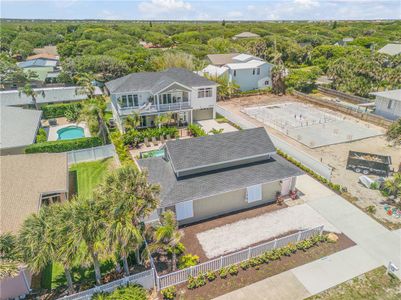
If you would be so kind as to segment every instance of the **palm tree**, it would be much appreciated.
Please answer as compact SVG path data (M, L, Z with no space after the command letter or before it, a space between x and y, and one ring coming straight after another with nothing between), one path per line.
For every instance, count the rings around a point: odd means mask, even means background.
M134 129L138 128L141 124L141 119L140 115L136 112L132 113L134 114L128 116L125 121L125 127L127 130Z
M240 88L238 84L237 85L235 81L229 82L228 76L221 76L205 74L205 77L210 80L214 81L218 83L217 92L218 96L218 100L224 100L229 98L234 95L238 92Z
M51 241L49 240L48 229L50 225L48 221L48 217L50 215L49 208L45 207L40 209L39 213L30 215L24 222L19 232L19 237L18 242L23 260L33 272L41 272L51 261L51 256L52 252Z
M101 284L101 275L99 258L104 252L107 241L106 239L105 228L104 214L100 207L95 200L78 197L72 200L70 209L71 211L72 233L72 239L78 244L82 244L84 245L92 260L94 268L96 284Z
M94 79L90 74L86 73L81 73L83 74L78 74L75 78L76 82L79 87L77 91L77 93L81 94L85 94L90 99L94 98L95 94L95 87L92 83Z
M384 183L384 189L388 191L390 195L394 196L396 197L401 196L401 173L395 173L392 178L387 179Z
M34 103L36 111L37 110L39 110L39 106L38 106L36 98L38 95L36 91L32 88L31 84L28 83L23 87L19 89L19 95L24 94L28 97L31 97L33 103Z
M117 251L123 262L125 274L129 276L129 268L127 259L130 249L138 250L143 242L141 221L150 215L158 206L158 199L159 187L148 183L146 179L146 173L140 172L132 166L125 166L108 175L103 183L99 185L95 192L95 198L103 207L106 212L108 220L111 220L107 225L107 231L110 242L110 246ZM136 257L139 261L139 252Z
M55 204L51 206L52 214L50 218L49 218L51 225L48 229L49 231L49 238L52 242L52 258L53 262L57 262L63 266L68 286L68 290L71 295L74 291L71 271L72 265L78 264L82 259L80 248L80 244L75 241L73 233L74 226L73 221L72 211L69 203L64 203L62 204Z
M102 139L103 143L106 144L108 140L107 133L107 129L104 121L104 117L106 108L105 102L99 98L94 98L84 102L78 120L87 122L92 132L97 132Z
M19 271L19 258L17 250L17 244L16 237L10 233L5 233L0 235L0 280L4 278L18 275Z
M151 248L156 249L162 249L168 252L172 252L172 271L176 270L176 251L182 237L182 232L178 229L178 225L174 211L168 210L163 213L161 220L161 224L157 227L154 234L155 242Z
M155 126L161 128L163 125L171 123L170 122L172 117L172 113L168 112L170 113L167 113L155 116L154 121Z

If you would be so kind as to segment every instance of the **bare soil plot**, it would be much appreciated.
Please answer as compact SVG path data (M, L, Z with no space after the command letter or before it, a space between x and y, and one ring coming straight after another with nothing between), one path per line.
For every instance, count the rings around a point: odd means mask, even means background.
M289 95L281 96L269 95L256 96L237 98L222 102L219 102L219 105L258 126L264 126L269 133L278 137L298 149L329 165L333 168L332 181L345 186L352 195L356 197L356 205L363 209L373 205L376 209L375 217L388 224L392 227L401 226L401 218L387 215L384 209L386 198L382 196L379 191L368 189L358 183L359 174L346 169L346 165L348 154L350 150L391 156L392 160L392 167L397 170L401 160L401 147L395 147L390 145L386 140L385 136L378 136L356 141L332 145L313 149L306 146L291 138L279 131L241 112L245 107L289 103L304 103L298 99ZM340 114L343 118L358 123L367 125L384 133L385 129L349 116ZM326 110L332 113L332 111Z
M306 204L302 204L291 207L264 214L256 217L241 220L234 223L228 224L199 233L196 236L206 255L210 259L235 251L245 248L256 243L271 239L289 232L294 232L302 230L311 229L323 225L325 231L340 233L340 231L314 210Z

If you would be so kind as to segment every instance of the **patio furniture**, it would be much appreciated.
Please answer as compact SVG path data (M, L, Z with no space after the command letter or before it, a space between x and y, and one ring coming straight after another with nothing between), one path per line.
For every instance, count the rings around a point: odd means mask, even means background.
M48 122L50 126L56 126L57 124L57 120L55 119L49 119Z
M146 147L150 147L151 146L149 142L149 140L146 136L144 139L144 142Z
M156 147L158 144L158 142L156 138L154 137L152 137L152 142Z
M163 135L161 135L160 138L161 143L165 143L165 139Z

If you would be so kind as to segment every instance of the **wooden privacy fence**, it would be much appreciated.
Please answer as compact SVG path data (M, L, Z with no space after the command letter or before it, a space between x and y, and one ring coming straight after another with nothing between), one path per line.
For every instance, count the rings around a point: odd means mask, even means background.
M324 226L323 225L318 227L302 231L277 239L230 254L199 264L195 266L164 275L158 276L157 272L155 272L155 278L157 290L161 290L170 286L177 285L187 281L190 276L196 277L209 271L216 271L228 266L241 263L242 262L258 256L265 252L283 247L291 243L296 243L307 239L318 234L322 234ZM151 261L152 266L154 266L153 261Z

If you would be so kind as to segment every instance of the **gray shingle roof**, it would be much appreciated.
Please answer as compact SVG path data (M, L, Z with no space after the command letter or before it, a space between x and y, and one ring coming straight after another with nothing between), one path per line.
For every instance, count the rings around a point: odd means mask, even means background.
M79 93L79 88L75 86L69 87L40 88L33 89L38 93L36 99L38 103L53 103L67 101L78 101L83 100L88 98L85 94ZM6 91L0 91L0 106L6 105L10 106L19 105L26 105L33 104L31 97L27 97L25 94L21 93L17 90L10 90ZM99 87L95 87L95 94L101 96L102 92Z
M276 181L281 179L304 174L301 170L276 154L273 154L270 160L229 168L223 170L205 173L200 175L182 178L180 179L176 177L170 163L162 158L157 157L138 160L140 167L148 171L148 177L150 182L160 184L161 188L160 201L161 199L161 207L166 207L174 205L181 202L198 199L247 187L253 185Z
M130 92L137 91L157 91L174 82L177 82L189 87L208 86L216 85L216 83L185 69L177 68L172 68L165 71L159 72L145 72L133 73L117 79L107 82L106 86L110 93Z
M232 166L251 162L249 161L263 160L271 154L275 152L275 148L264 128L258 128L201 137L182 140L168 141L166 144L166 150L171 160L172 167L178 176L182 176L217 169L228 166Z
M377 92L369 93L372 95L373 95L389 99L396 101L401 101L401 89L396 89L398 90L391 90L387 91Z
M39 127L42 113L42 111L32 110L5 106L1 108L1 124L0 145L0 149L6 149L26 146L31 144L35 141L36 133Z
M224 65L226 64L235 62L232 58L240 54L238 53L231 53L227 54L208 54L207 57L210 60L211 64L219 66L220 65Z

